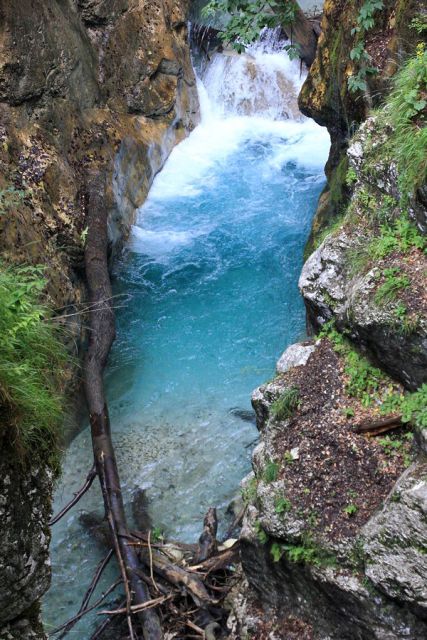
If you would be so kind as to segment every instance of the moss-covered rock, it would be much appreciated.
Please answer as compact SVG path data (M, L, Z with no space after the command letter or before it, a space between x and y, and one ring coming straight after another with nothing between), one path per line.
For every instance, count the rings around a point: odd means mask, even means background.
M357 70L356 63L351 60L350 53L357 42L358 34L351 31L357 22L357 16L363 1L354 2L337 0L325 0L321 35L319 39L317 53L299 97L299 105L302 112L329 130L331 137L331 150L326 169L328 184L321 196L306 251L307 255L313 250L319 233L339 215L347 203L350 194L344 180L345 154L348 142L355 130L366 117L369 108L379 104L383 95L388 91L389 79L397 69L397 64L408 51L412 51L417 38L416 33L409 28L412 18L427 7L426 1L417 2L413 0L385 0L383 9L375 13L375 24L366 37L366 47L380 73L370 78L368 92L350 93L347 79Z

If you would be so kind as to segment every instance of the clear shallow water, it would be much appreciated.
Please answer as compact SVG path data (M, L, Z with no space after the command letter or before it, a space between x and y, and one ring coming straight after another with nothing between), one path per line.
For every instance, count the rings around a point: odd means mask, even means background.
M199 87L202 106L202 123L174 152L155 181L146 204L140 209L127 251L114 273L114 290L122 307L117 310L118 335L106 374L106 384L121 479L128 508L135 488L146 488L152 520L171 536L192 542L200 533L204 511L210 506L218 506L221 518L250 466L250 453L257 435L254 423L242 420L233 410L250 410L250 391L273 374L275 362L285 347L304 333L304 312L297 288L303 249L316 203L324 182L323 167L330 143L327 134L312 122L301 118L296 109L296 94L301 81L296 63L291 63L284 53L257 51L248 68L244 58L217 56ZM53 586L45 601L45 617L49 625L61 622L76 611L101 553L79 523L79 513L83 510L102 512L100 491L95 483L78 507L54 527L52 548ZM63 476L55 498L55 511L67 501L91 466L90 434L86 428L71 444L65 459ZM87 639L92 618L75 627L74 638ZM104 582L113 581L117 570L112 563Z

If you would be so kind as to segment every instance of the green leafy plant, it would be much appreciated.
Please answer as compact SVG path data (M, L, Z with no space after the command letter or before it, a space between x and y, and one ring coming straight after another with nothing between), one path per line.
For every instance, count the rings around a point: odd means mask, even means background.
M336 330L333 321L325 324L319 333L319 337L327 337L331 342L335 351L340 355L344 357L344 372L347 378L346 387L347 394L351 397L355 397L361 400L364 405L371 404L373 397L378 390L381 382L386 379L385 374L377 368L372 366L367 359L356 351L345 336Z
M257 479L254 477L249 480L249 482L242 489L242 498L245 504L252 504L255 502L257 494L257 489L258 483Z
M275 563L279 562L282 557L284 553L283 545L277 542L273 542L270 549L270 552Z
M424 34L427 30L427 16L424 14L417 14L412 20L410 24L410 28L414 30L420 35Z
M276 481L278 477L280 468L278 464L271 460L267 460L264 470L263 474L263 478L266 483L270 483Z
M154 542L162 541L164 538L164 533L162 529L163 528L156 526L158 527L154 527L151 531L151 541Z
M277 499L275 505L275 512L278 514L282 514L288 512L291 508L292 506L290 501L286 498L282 497Z
M425 250L427 246L427 240L410 221L405 213L400 216L391 224L380 224L379 230L379 234L374 236L369 243L362 243L355 248L354 253L349 255L349 261L354 272L360 272L370 265L394 252L406 253L413 248Z
M287 389L285 391L271 406L272 415L278 420L285 420L291 417L299 406L299 388L294 386Z
M220 38L227 43L231 43L235 50L240 53L244 52L246 47L258 39L261 31L266 27L271 28L279 26L285 27L291 25L295 20L298 7L294 0L255 0L210 0L201 12L205 18L217 14L229 14L230 18L226 26L220 34ZM298 47L292 43L285 47L291 59L298 56Z
M353 408L351 407L344 407L342 410L342 411L346 418L354 417L355 413Z
M358 507L353 503L349 503L344 509L344 512L350 517L354 516L357 512L358 511Z
M427 428L427 383L424 383L418 390L412 393L402 394L390 393L384 400L381 407L381 412L384 414L401 412L402 416L402 422L407 423L411 423L420 428Z
M348 186L352 186L357 180L357 175L353 167L350 167L347 172L345 181L347 185Z
M398 438L391 438L390 436L386 436L382 438L378 438L378 442L383 448L386 455L390 456L395 455L396 452L399 452L403 445L403 441Z
M54 466L56 461L58 429L63 417L63 399L61 389L61 381L67 355L60 339L58 325L50 320L51 315L47 307L40 304L40 297L46 283L42 267L20 266L8 266L0 261L0 409L2 417L2 425L1 430L6 433L23 455L34 455L37 451L44 452L48 461Z
M257 520L254 525L254 528L259 542L264 545L268 542L269 538L267 534L263 528L260 522L260 521Z
M289 561L298 564L310 564L316 566L336 566L336 557L330 552L326 550L314 541L310 533L306 532L301 538L300 542L296 544L281 544L279 549L275 550L275 554L277 558L280 550L281 557L285 554Z
M399 291L410 286L410 280L406 274L400 275L400 269L397 267L383 269L382 274L384 281L378 288L375 294L375 302L379 305L383 305L395 299Z
M394 89L382 113L383 117L391 123L394 131L389 137L387 146L390 154L397 162L399 170L399 185L404 203L426 180L427 174L427 139L426 114L427 103L426 99L427 81L427 53L424 43L420 43L417 47L416 55L411 57L403 66L396 75L394 81Z
M383 8L384 4L382 0L365 0L360 9L357 18L357 23L350 33L357 36L357 40L355 45L350 52L350 59L357 64L359 70L348 78L348 85L350 92L355 93L359 91L367 91L368 88L367 81L368 76L378 73L378 69L371 65L371 58L366 49L365 40L365 34L374 27L375 23L374 17L375 13Z

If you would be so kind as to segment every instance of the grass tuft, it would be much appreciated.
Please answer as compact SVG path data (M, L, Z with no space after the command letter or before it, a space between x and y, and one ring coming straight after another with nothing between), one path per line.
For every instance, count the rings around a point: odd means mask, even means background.
M394 89L387 103L384 113L394 128L394 132L389 140L392 156L396 158L399 170L399 181L403 199L407 200L427 179L427 139L426 112L427 102L425 98L427 87L427 52L424 44L420 43L417 48L417 53L406 62L396 75L394 82Z
M290 388L285 390L285 391L271 406L272 415L278 420L285 420L291 417L299 405L299 389L296 387L290 387Z

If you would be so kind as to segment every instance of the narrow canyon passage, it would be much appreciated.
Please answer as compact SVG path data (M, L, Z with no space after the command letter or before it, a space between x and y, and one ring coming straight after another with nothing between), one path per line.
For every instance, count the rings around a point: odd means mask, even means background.
M293 62L273 43L259 45L246 56L216 54L201 76L199 87L203 121L188 138L175 149L153 185L148 200L140 210L126 252L114 268L114 288L117 295L118 336L112 352L106 378L113 433L127 508L137 488L146 489L152 522L169 536L193 542L200 532L203 515L209 506L217 506L224 527L226 507L239 491L239 482L250 469L250 454L258 436L250 411L250 391L273 374L276 360L285 347L305 334L304 310L297 287L305 242L324 179L323 168L329 149L329 134L297 112L296 99L302 80L298 62ZM76 609L102 552L81 523L81 511L102 513L102 503L97 482L77 507L54 527L52 546L53 584L43 604L47 629L67 619ZM91 465L90 435L87 428L74 439L66 454L55 501L55 512L67 501ZM73 637L82 640L88 637L89 616L73 630ZM112 563L103 585L114 580L116 571Z

